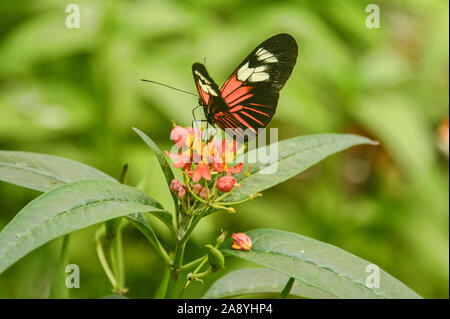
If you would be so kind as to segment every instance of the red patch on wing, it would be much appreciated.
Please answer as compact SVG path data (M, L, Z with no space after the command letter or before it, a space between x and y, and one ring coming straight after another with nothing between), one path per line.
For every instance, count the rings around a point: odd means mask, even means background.
M232 107L237 104L241 103L243 101L248 99L254 95L251 93L247 93L249 94L241 95L240 96L240 97L236 99L229 103L227 102L228 103L230 107Z
M231 112L235 112L239 111L243 109L243 106L242 105L238 105L234 107L229 110Z
M252 108L243 106L245 107L242 108L258 113L267 117L270 117L270 115L266 113L259 110Z
M265 125L260 121L246 112L244 111L242 111L239 113L249 118L263 126Z
M242 85L242 82L238 80L237 81L236 74L233 74L224 84L221 89L222 97L226 98L227 96L235 90Z
M227 104L228 103L231 107L232 105L230 104L250 91L251 87L243 86L242 86L237 89L224 98Z
M241 124L245 125L245 126L256 134L257 134L257 131L248 123L237 114L234 113L233 115Z

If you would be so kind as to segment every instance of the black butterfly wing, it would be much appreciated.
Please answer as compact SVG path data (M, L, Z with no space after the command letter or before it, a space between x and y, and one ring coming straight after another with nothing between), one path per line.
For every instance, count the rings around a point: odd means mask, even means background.
M200 105L208 106L212 100L217 100L220 96L220 91L217 85L209 75L206 69L203 65L199 63L195 63L192 67L193 74L194 78L200 98Z
M227 106L227 109L214 113L214 118L217 125L223 129L231 127L245 129L256 135L258 128L266 127L275 113L279 96L279 92L283 87L290 76L297 60L298 52L298 47L296 42L293 37L287 34L278 34L268 39L256 47L243 61L235 70L221 88L221 95Z

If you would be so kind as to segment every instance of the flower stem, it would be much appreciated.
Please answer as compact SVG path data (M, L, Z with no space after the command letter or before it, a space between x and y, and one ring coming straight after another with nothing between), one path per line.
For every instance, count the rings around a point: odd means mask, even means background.
M113 273L110 268L108 263L102 246L102 242L98 240L96 246L97 253L101 264L104 270L114 289L114 291L118 291L120 289L117 281Z
M258 197L260 197L263 195L260 193L255 193L257 194L253 194L246 198L242 200L238 201L231 202L217 203L223 206L227 206L240 204L250 200L252 200Z
M182 266L181 269L183 271L188 270L199 265L199 264L203 265L207 260L207 255L206 255L204 256L203 256Z

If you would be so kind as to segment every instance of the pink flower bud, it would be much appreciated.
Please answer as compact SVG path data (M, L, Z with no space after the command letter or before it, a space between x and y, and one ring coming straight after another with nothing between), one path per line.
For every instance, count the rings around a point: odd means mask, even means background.
M205 199L206 201L207 197L206 193L206 189L204 186L201 190L200 195L199 193L200 198Z
M170 134L170 139L175 143L177 147L181 148L185 146L186 146L186 140L189 135L189 132L184 128L180 126L175 126L172 130Z
M186 194L186 190L184 186L182 184L182 186L178 188L177 195L177 197L181 199L182 197L183 199Z
M170 184L170 189L173 193L177 193L179 188L182 186L179 180L177 179L173 179Z
M248 251L250 250L252 246L252 242L249 236L244 233L234 233L232 236L233 241L232 246L233 249L237 250L241 250Z
M224 192L230 192L233 188L234 186L238 186L234 177L226 175L226 176L221 177L218 179L216 187L221 191Z
M201 192L203 187L201 186L203 185L196 183L198 184L195 184L191 187L192 191L195 195L199 195Z

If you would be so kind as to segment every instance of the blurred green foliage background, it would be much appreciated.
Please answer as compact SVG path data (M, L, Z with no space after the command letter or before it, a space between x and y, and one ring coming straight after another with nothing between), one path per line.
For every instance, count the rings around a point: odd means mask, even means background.
M449 169L447 157L439 151L437 128L448 113L448 5L448 1L346 1L205 1L60 0L24 1L1 0L0 5L0 149L30 151L63 156L89 164L117 178L124 162L130 165L128 184L140 186L171 210L170 194L164 185L163 176L152 153L130 128L135 126L147 133L164 149L169 149L170 120L186 126L192 121L191 111L198 101L191 96L139 81L144 77L194 92L191 64L205 60L210 74L221 84L240 61L258 44L270 36L282 32L292 34L299 42L299 58L291 78L281 93L278 110L270 127L278 127L280 139L306 134L354 132L379 140L381 145L355 148L330 158L293 179L265 192L263 198L238 206L238 214L216 214L202 221L187 250L187 260L201 256L205 251L204 244L214 241L222 227L230 233L257 228L274 228L299 233L337 246L375 263L427 298L449 298ZM27 256L0 276L0 298L47 298L62 241L55 240ZM162 275L163 265L143 236L130 225L124 232L129 297L151 297ZM73 298L97 298L110 294L110 288L96 256L94 241L95 226L72 234L70 260L81 268L81 288L70 291ZM0 228L5 226L21 208L40 193L0 182ZM81 29L65 28L66 6L70 3L78 4L81 11ZM370 2L380 5L381 29L367 29L365 8ZM186 290L185 297L201 297L205 286L195 282ZM169 235L160 224L154 224L168 246ZM245 265L241 261L229 260L226 271ZM223 273L205 282L206 286Z

